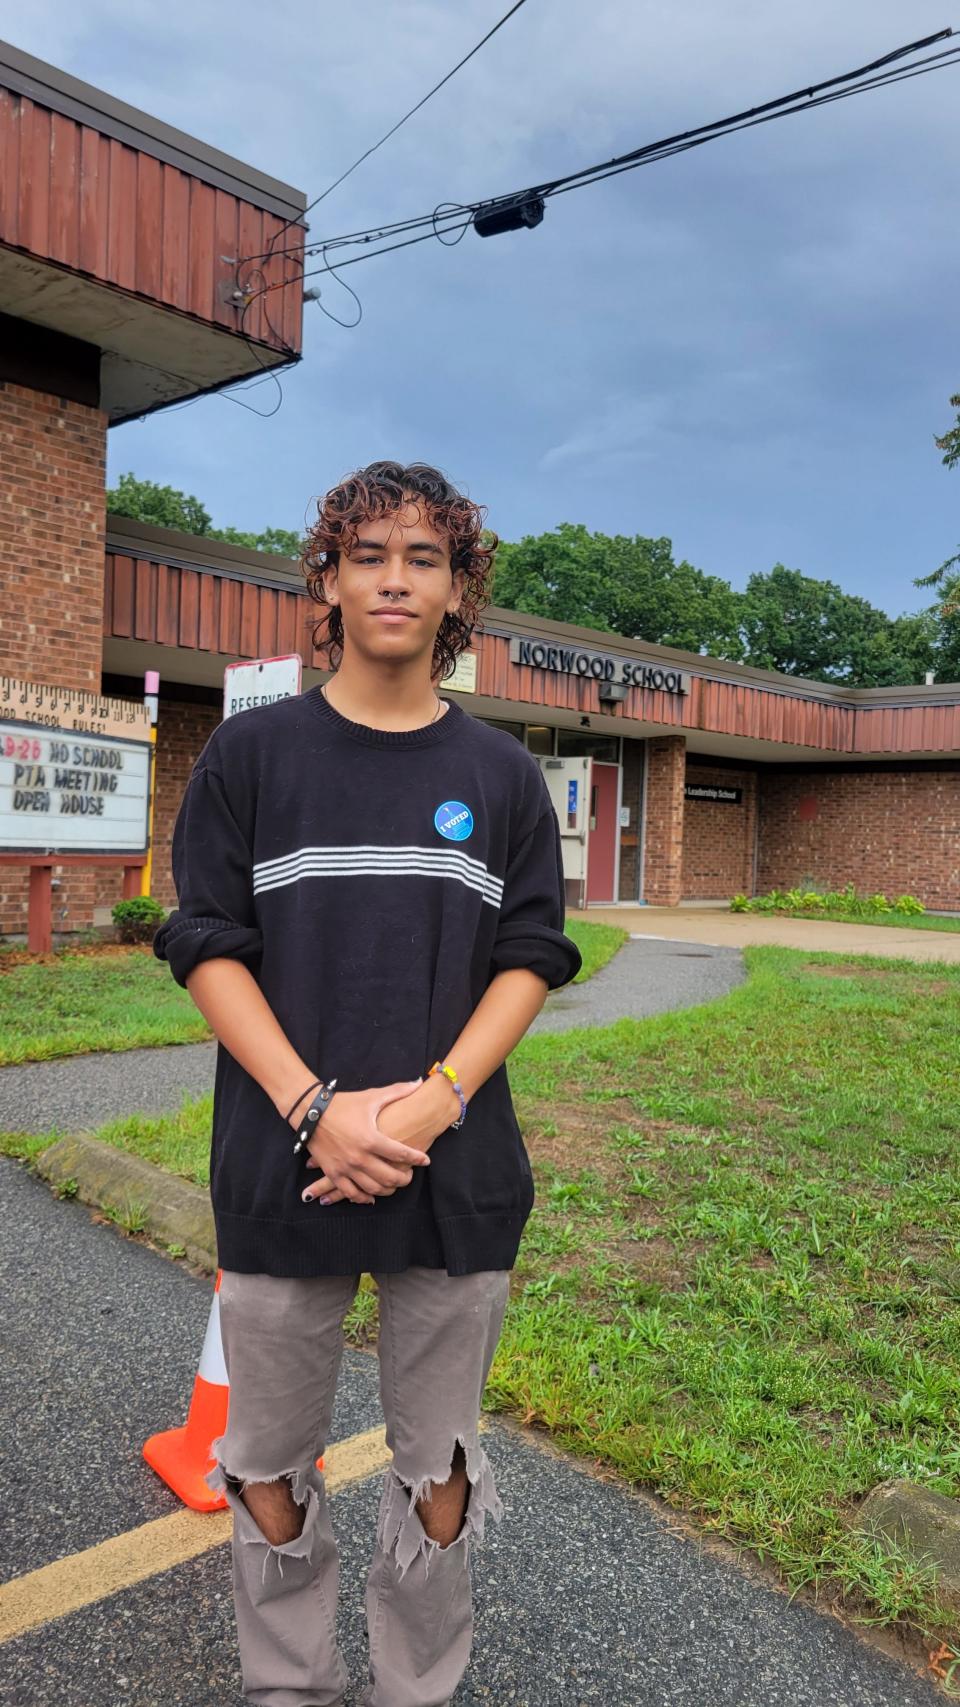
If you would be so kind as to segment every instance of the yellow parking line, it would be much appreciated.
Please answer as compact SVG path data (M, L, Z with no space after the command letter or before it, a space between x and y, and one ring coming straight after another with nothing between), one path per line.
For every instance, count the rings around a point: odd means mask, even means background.
M231 1539L232 1515L228 1510L205 1515L185 1509L136 1528L0 1585L0 1643L87 1606L203 1553ZM391 1459L382 1426L353 1436L328 1448L325 1458L325 1482L329 1494L365 1479L384 1469Z

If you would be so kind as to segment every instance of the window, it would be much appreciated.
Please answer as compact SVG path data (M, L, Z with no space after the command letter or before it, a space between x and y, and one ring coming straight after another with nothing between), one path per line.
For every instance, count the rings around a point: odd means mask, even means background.
M620 763L620 737L561 728L557 730L558 740L557 753L561 756L590 756L600 761Z
M552 756L554 751L554 730L552 726L538 725L527 725L527 747L533 753L539 756Z

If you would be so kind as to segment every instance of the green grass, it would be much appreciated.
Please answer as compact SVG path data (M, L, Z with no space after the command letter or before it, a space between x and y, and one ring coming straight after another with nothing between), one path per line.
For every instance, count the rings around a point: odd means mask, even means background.
M0 1066L99 1051L112 1051L201 1041L211 1036L205 1021L186 992L174 982L168 966L154 957L149 945L120 949L114 954L84 954L66 949L42 962L6 965L0 959Z
M584 982L610 961L630 934L621 927L567 918L564 927L565 932L581 951L583 966L572 982Z
M763 949L747 950L748 981L726 998L699 1009L605 1028L528 1036L509 1059L511 1087L537 1179L537 1200L513 1276L513 1294L484 1402L490 1407L550 1430L560 1444L653 1489L710 1529L774 1563L790 1586L813 1585L862 1616L949 1636L929 1572L877 1552L848 1522L861 1496L882 1479L900 1476L960 1496L960 1081L956 1069L960 1013L960 967ZM166 1117L113 1122L98 1135L205 1183L211 1100L208 1096ZM376 1334L376 1296L366 1282L349 1322L359 1344ZM8 1138L14 1148L50 1141Z
M197 1099L185 1099L180 1110L160 1116L134 1115L116 1119L95 1130L98 1139L153 1163L194 1183L206 1186L209 1182L209 1158L213 1097L210 1093ZM65 1134L54 1130L41 1134L0 1131L0 1154L31 1160Z
M100 1051L120 1051L210 1040L212 1034L186 991L174 982L168 965L156 959L149 945L120 949L110 954L85 954L65 949L43 962L5 965L0 952L0 1066ZM617 927L569 920L565 928L581 950L584 964L575 981L582 982L610 960L629 933Z
M515 1272L515 1292L488 1387L488 1404L549 1428L561 1443L652 1487L712 1529L774 1561L790 1584L828 1585L883 1622L903 1615L930 1632L939 1626L929 1577L906 1564L891 1566L846 1523L859 1497L884 1478L904 1476L949 1494L960 1495L960 1084L956 1072L960 968L816 955L766 948L748 951L749 982L715 1005L650 1021L525 1039L511 1060L511 1083L538 1180L538 1201Z

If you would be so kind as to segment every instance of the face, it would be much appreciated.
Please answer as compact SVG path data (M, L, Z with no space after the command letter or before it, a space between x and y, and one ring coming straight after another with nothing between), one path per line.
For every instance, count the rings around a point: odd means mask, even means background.
M341 606L345 643L370 656L409 658L424 652L432 654L434 640L445 614L459 609L466 580L464 570L451 571L449 538L429 526L415 500L400 510L359 524L356 542L349 554L341 553L338 568L325 570L322 583L329 602Z

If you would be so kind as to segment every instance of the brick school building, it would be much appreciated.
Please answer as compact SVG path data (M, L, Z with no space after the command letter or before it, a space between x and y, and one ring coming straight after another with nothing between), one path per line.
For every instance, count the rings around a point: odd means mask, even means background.
M103 491L108 427L300 359L302 305L294 254L304 235L304 194L10 47L0 44L0 501L0 678L50 685L92 704L105 697L142 701L145 671L159 671L151 893L174 905L169 859L173 820L193 761L223 713L223 671L230 662L300 652L306 689L328 675L310 637L319 613L294 562L106 515ZM542 766L560 820L569 905L674 905L799 884L915 893L929 908L960 911L960 684L861 690L810 682L492 607L443 692L524 743ZM53 871L57 933L106 923L121 892L118 868L68 865ZM26 930L29 870L0 862L0 935L20 939ZM243 257L254 257L271 291L269 312L244 290ZM12 776L0 747L0 816ZM270 260L271 242L288 252Z
M569 905L676 904L804 884L914 893L931 908L960 910L960 685L860 691L804 681L493 607L441 693L525 743L543 767L561 824ZM322 610L308 596L296 563L108 517L103 640L104 689L133 696L147 667L160 670L155 894L172 906L168 851L177 805L194 758L223 713L223 667L236 659L300 652L304 689L329 677L323 658L312 651L311 630Z

